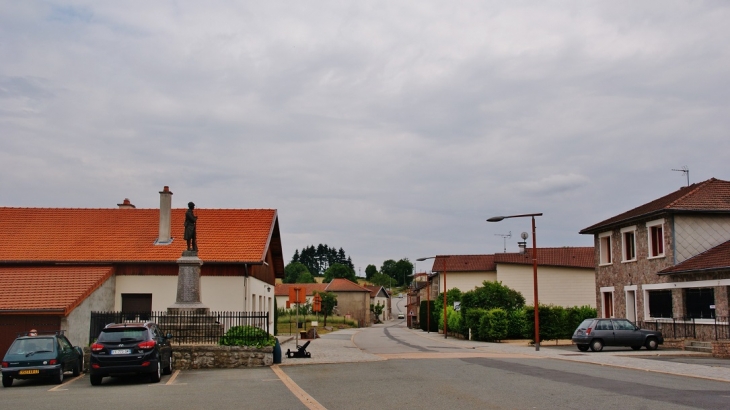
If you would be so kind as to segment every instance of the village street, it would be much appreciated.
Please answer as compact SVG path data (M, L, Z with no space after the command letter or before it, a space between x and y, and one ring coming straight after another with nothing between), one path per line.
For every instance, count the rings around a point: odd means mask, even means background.
M403 320L396 320L370 328L337 331L313 341L308 348L312 355L310 359L284 359L282 364L268 368L176 371L156 385L136 378L106 379L102 386L92 387L84 374L76 379L67 373L65 383L58 386L35 381L18 381L13 387L0 390L0 398L4 408L90 408L102 405L105 409L122 409L142 406L149 409L251 408L282 409L397 409L427 407L458 409L488 408L493 409L568 408L660 408L665 409L722 408L730 397L730 368L721 366L699 364L707 357L699 355L682 360L684 352L661 349L655 352L614 349L596 353L582 353L568 348L543 345L539 353L524 345L471 342L405 328ZM283 343L283 350L294 347L294 341ZM600 396L599 406L589 404Z

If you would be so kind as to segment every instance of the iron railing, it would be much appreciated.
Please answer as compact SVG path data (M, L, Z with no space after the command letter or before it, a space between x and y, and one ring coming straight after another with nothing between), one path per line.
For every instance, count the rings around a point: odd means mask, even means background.
M665 338L680 339L713 340L726 340L730 339L730 330L729 317L716 316L715 318L710 319L688 318L684 317L678 318L658 318L637 323L640 327L653 330L661 331Z
M242 333L238 331L237 336L242 336L251 341L266 341L269 333L269 312L210 312L206 314L191 312L183 312L172 314L166 312L130 312L108 311L106 312L91 312L89 339L90 344L94 342L104 327L113 323L134 323L155 322L164 335L172 334L171 342L177 344L219 344L221 338L233 327L241 326L249 330ZM264 331L257 331L251 328L257 328Z

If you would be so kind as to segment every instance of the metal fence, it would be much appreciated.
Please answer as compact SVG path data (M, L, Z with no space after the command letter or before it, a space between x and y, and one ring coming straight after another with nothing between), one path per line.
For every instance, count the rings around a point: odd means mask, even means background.
M93 343L106 325L114 323L135 323L152 322L156 323L163 334L172 334L171 342L177 344L219 344L221 338L233 327L244 327L244 331L236 333L250 341L265 341L269 333L269 312L210 312L206 315L193 312L184 312L172 314L165 312L130 312L108 311L106 312L91 312L89 343ZM263 331L257 331L253 328L261 329Z
M637 323L640 327L648 329L661 331L665 338L677 339L716 340L726 340L730 339L730 325L728 321L730 318L717 316L713 319L683 318L664 318L651 320Z

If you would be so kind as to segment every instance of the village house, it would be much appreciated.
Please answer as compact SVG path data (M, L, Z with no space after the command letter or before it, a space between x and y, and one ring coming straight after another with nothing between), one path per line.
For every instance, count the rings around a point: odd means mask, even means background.
M365 285L364 287L370 291L370 305L374 307L377 305L383 305L383 310L379 318L382 321L386 321L392 319L391 312L391 296L388 292L383 286L375 285ZM375 318L375 315L371 313L371 318L374 322Z
M337 303L334 315L341 316L356 321L359 327L370 326L371 322L370 301L371 290L343 278L335 278L330 283L300 284L277 284L275 290L277 308L295 308L288 304L290 288L299 287L304 288L307 301L311 306L315 292L334 292L337 296Z
M729 314L728 297L730 293L730 182L713 178L683 188L650 202L602 221L580 231L581 234L593 235L595 243L596 299L601 317L625 317L633 321L665 320L686 323L714 325L716 320L727 324ZM712 326L692 327L695 338L716 338Z
M432 269L438 276L437 280L439 292L444 288L444 277L446 281L446 290L456 288L464 292L480 287L484 281L497 281L508 287L521 293L524 297L527 305L534 305L534 291L532 249L523 249L517 253L499 253L491 255L442 255L435 258ZM539 300L540 304L568 307L579 306L588 306L595 307L595 272L593 247L564 247L560 248L537 248Z
M95 209L71 208L0 208L0 231L5 239L0 244L0 351L7 349L17 333L34 328L41 330L65 330L73 344L86 345L89 339L90 313L96 311L149 312L164 311L176 302L178 266L177 261L187 247L182 235L186 209L173 209L171 205L173 193L166 186L160 193L160 209L139 209L126 199L115 208ZM194 210L198 218L197 230L198 256L204 262L201 268L200 299L211 311L252 311L269 313L270 328L273 332L274 279L285 276L277 211L273 209L202 209Z

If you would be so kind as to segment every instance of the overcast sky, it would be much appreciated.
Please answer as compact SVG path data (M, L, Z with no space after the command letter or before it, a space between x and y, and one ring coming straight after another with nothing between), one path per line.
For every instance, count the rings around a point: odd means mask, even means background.
M167 184L173 192L173 207L182 208L191 200L201 208L278 208L285 260L289 262L294 250L321 243L345 250L362 276L368 263L380 267L384 260L451 254L479 254L503 252L502 234L512 233L506 250L516 252L520 232L531 230L529 218L486 223L490 216L542 212L537 221L538 247L593 246L592 237L578 234L581 229L686 186L685 174L671 170L688 166L691 182L730 178L730 1L704 1L357 1L328 1L88 1L0 2L0 206L113 208L126 197L139 208L158 208L160 190ZM418 272L432 268L430 261L417 263Z

